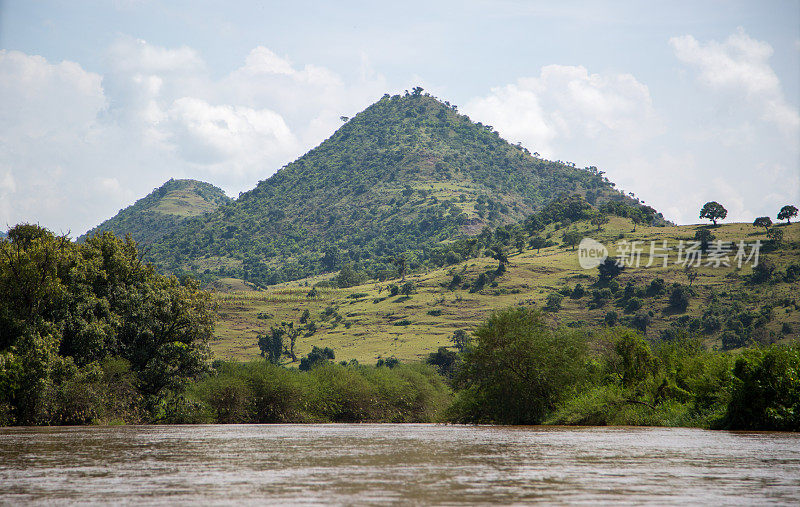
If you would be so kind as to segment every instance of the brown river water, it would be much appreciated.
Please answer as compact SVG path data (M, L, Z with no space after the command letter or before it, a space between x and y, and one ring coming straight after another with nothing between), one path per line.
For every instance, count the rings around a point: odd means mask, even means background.
M772 504L800 505L800 434L720 432L678 428L520 427L366 424L329 425L244 425L0 428L0 504L40 503L137 504L421 504L515 504L533 502L564 504Z

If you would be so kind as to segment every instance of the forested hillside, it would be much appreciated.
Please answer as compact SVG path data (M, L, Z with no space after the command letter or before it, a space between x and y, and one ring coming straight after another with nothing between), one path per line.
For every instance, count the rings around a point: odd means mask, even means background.
M200 215L214 210L221 205L231 201L220 188L205 182L188 179L171 179L160 187L155 189L149 194L80 237L79 242L101 231L110 231L120 236L130 234L138 242L149 243L172 231L186 218Z
M356 281L396 271L399 256L404 269L443 265L446 254L454 248L445 243L480 231L485 227L520 221L560 194L578 194L594 205L613 200L632 202L595 168L580 169L569 163L547 161L503 140L490 126L475 123L447 103L441 102L417 89L404 96L386 96L345 123L329 139L231 203L201 218L188 219L164 236L150 240L149 258L165 271L194 273L205 278L236 277L265 285L343 269ZM470 252L452 252L465 257Z

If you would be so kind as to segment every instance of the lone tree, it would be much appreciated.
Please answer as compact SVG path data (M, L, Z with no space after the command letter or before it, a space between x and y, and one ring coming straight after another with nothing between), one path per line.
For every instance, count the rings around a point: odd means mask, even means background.
M699 217L704 218L710 219L714 225L717 225L717 220L724 219L727 215L727 210L719 203L715 201L710 201L705 204L701 209Z
M280 328L271 327L268 334L258 335L258 344L261 351L261 355L267 359L271 363L278 364L283 354L284 346L283 342L284 330Z
M459 352L465 352L468 348L470 344L471 340L470 336L462 329L456 330L451 338L452 342Z
M407 268L407 262L405 257L401 256L396 258L393 262L398 268L398 275L401 277L401 281L405 281L405 277Z
M494 245L489 252L490 257L498 261L498 270L502 271L508 262L508 258L505 249L502 245Z
M787 225L791 223L790 219L798 215L798 208L792 205L786 205L782 207L777 216L777 219L782 220L787 220Z
M536 236L530 240L529 245L537 250L537 254L540 253L540 249L545 247L547 246L547 242L546 241L543 237L539 236Z
M623 271L624 267L619 264L616 259L611 257L607 257L598 267L599 275L599 279L602 281L607 282L611 280L617 276Z
M575 246L579 244L583 238L583 235L579 231L575 230L571 230L564 233L563 237L563 241L566 246L571 246L573 251L575 250Z
M754 220L753 225L753 226L758 227L764 227L767 232L772 225L772 222L770 218L766 216L762 216L764 217L759 217Z
M598 231L602 231L602 226L609 222L609 217L604 214L597 213L593 216L591 220L592 225L596 225Z
M283 335L289 339L289 342L286 347L285 353L291 358L293 362L297 362L297 358L295 352L295 348L296 340L301 333L300 329L295 327L293 322L282 322L281 327L283 331Z

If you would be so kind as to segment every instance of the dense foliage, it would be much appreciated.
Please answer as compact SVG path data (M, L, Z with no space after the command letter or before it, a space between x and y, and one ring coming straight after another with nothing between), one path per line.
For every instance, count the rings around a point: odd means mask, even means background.
M210 295L191 280L181 284L176 278L160 276L151 266L142 264L132 239L120 240L110 233L93 236L80 245L34 225L18 225L9 231L8 239L0 240L0 424L68 424L117 419L132 421L147 419L147 413L169 392L182 389L188 380L204 370L207 353L206 344L213 330Z
M513 424L538 424L584 375L582 371L585 363L585 341L578 333L570 331L554 331L547 325L541 312L524 308L514 308L495 313L475 331L473 344L465 353L463 363L457 375L457 386L464 388L452 409L452 418L456 421Z
M733 371L734 379L731 399L726 416L726 423L730 428L753 430L779 430L800 431L800 343L796 342L790 346L782 347L773 346L765 349L749 350L736 361Z
M247 363L218 363L213 374L190 388L178 402L172 404L165 420L169 422L249 423L328 422L430 422L439 420L439 414L451 399L450 389L434 370L424 365L398 366L391 368L327 363L318 365L306 371L285 368L265 362Z
M527 150L504 141L491 127L473 122L450 106L420 92L403 96L386 96L345 123L329 139L231 203L199 218L188 219L152 243L149 256L160 268L177 273L189 271L206 278L232 276L265 285L349 267L353 273L382 278L399 270L395 260L402 256L409 271L424 265L442 265L451 249L446 242L474 234L484 227L520 221L559 195L579 195L592 205L613 201L636 202L617 191L598 168L580 169L569 163L547 161L529 154Z
M450 421L514 424L542 423L604 425L608 424L690 426L742 429L800 430L800 346L797 342L760 349L748 349L737 359L732 353L708 350L701 341L684 332L652 343L630 328L612 327L590 334L554 329L545 324L539 312L523 308L498 311L476 331L473 343L463 356L456 375L456 384L460 389L447 415Z
M171 179L159 187L110 219L105 221L79 238L80 241L104 231L109 231L121 237L130 234L135 241L148 243L174 231L181 222L188 217L203 214L231 201L221 189L205 182L184 179L180 180Z

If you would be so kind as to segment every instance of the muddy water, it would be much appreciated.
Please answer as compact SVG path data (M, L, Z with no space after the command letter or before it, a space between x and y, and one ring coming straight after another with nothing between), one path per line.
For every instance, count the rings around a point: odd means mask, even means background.
M408 504L517 503L536 501L551 503L764 504L800 504L800 434L714 432L689 429L435 426L431 425L214 425L202 426L83 427L65 428L0 428L0 503L15 504L22 502L71 503L239 504L246 503L314 504L324 503L347 504L399 503Z

